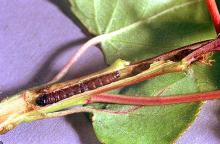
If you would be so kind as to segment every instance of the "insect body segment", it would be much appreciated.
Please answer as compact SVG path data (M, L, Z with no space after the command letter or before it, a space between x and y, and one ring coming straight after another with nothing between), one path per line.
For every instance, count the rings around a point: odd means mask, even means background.
M67 98L74 95L82 93L86 91L93 90L97 88L111 83L118 80L119 77L120 79L120 75L119 71L115 71L115 72L98 77L90 79L91 80L86 80L80 83L66 88L49 93L45 93L39 96L36 100L36 104L39 106L45 106L49 104L52 104Z

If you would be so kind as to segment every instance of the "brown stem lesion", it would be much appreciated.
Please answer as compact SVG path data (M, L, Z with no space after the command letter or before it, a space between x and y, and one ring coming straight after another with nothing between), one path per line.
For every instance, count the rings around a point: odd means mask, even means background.
M186 56L186 57L183 59L189 63L189 65L194 62L199 60L205 55L212 52L219 51L220 51L220 37L218 37L218 38L209 42L203 46L194 51Z

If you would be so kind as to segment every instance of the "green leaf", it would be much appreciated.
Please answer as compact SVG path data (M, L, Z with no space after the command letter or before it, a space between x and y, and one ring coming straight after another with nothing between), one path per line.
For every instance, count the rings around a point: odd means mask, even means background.
M203 1L201 0L159 0L110 0L72 0L72 10L79 19L88 29L92 34L98 35L111 32L119 29L124 30L112 38L102 43L102 48L106 57L107 63L112 63L119 57L126 60L135 60L150 57L181 46L206 39L215 37L215 35L210 19Z
M72 10L86 28L92 33L96 35L118 31L117 35L112 36L107 40L102 42L101 45L107 61L110 64L118 58L134 61L154 56L172 49L203 40L213 38L216 36L204 2L201 0L136 0L83 0L71 0L72 6ZM189 104L184 104L160 106L148 106L140 108L133 112L126 114L100 113L94 113L93 120L93 125L97 136L100 141L107 144L116 144L132 143L136 144L159 143L173 143L188 126L192 123L199 111L201 103L191 103ZM175 73L169 74L152 79L139 84L122 89L115 92L121 94L141 96L169 95L200 92L213 90L219 88L215 76L217 72L215 67L210 67L198 64L192 67L185 73ZM103 108L116 111L120 111L134 107L132 106L125 106L113 104L108 104L104 106L100 104L100 108ZM99 108L99 105L94 106Z

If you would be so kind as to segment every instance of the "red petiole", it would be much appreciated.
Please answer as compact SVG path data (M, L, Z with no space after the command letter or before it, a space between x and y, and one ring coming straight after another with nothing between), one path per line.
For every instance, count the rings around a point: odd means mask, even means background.
M217 5L215 0L206 0L207 7L213 22L217 35L218 34L220 33L220 16Z
M201 93L190 94L182 95L178 95L162 97L161 96L151 97L142 97L126 96L122 95L106 94L101 94L93 96L89 99L87 104L99 102L110 103L124 104L139 105L165 105L169 104L188 103L200 101L210 100L215 99L219 99L220 97L220 90L218 90L216 91Z

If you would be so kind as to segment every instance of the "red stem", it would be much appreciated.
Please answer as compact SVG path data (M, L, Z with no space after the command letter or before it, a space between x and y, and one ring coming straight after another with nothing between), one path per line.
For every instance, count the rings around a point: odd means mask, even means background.
M127 96L108 94L101 94L92 96L88 102L88 104L97 102L110 103L124 104L139 105L160 105L171 104L184 103L188 103L192 102L210 100L215 99L219 99L220 97L220 90L215 91L202 93L189 94L172 96L156 97L143 97Z
M215 27L216 33L219 34L220 32L220 16L217 5L215 1L216 0L206 0L206 5L207 3L208 10L211 16L213 23Z

